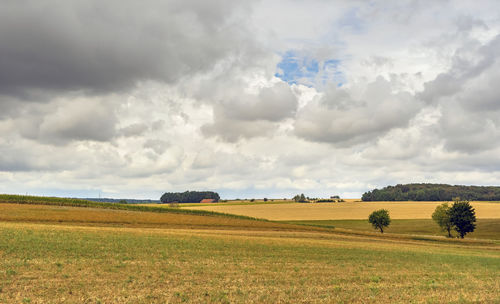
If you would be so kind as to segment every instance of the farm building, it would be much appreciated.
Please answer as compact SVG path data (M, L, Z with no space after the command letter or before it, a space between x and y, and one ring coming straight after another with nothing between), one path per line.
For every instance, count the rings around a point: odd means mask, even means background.
M214 203L215 201L215 199L203 199L199 202L202 203Z

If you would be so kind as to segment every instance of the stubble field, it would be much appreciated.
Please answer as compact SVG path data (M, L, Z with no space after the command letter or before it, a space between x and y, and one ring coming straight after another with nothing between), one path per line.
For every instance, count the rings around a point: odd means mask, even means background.
M397 235L382 236L376 233L350 233L336 229L312 227L213 215L174 214L57 206L0 204L0 303L281 303L495 303L500 301L500 245L495 240L455 240Z

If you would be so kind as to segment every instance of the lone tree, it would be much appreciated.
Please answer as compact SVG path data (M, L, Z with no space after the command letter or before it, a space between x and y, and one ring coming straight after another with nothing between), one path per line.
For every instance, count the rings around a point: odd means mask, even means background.
M368 220L372 225L375 229L379 229L382 234L383 232L383 228L389 226L389 225L391 221L388 210L384 209L380 209L375 211L371 213L368 219Z
M432 213L432 218L440 227L443 231L447 231L448 235L448 237L452 237L451 232L453 225L451 222L450 215L450 207L447 202L442 204L438 206L437 206L433 214Z
M454 228L459 234L462 239L469 232L474 232L476 225L475 226L476 219L475 212L474 208L470 205L468 201L456 201L452 206L449 211L450 215L450 221Z

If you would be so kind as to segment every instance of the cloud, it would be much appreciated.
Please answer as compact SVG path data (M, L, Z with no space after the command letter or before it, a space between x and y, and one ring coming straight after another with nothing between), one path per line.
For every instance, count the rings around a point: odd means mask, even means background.
M441 113L440 119L437 123L436 129L446 149L450 151L457 151L463 153L477 153L481 151L497 148L496 142L500 139L500 101L498 97L500 93L500 89L497 84L500 79L499 69L500 65L500 36L496 36L482 46L477 40L474 44L468 43L457 52L453 58L453 63L449 70L440 74L434 80L424 84L424 89L419 96L428 102L432 102L438 105Z
M492 149L497 147L498 140L500 140L500 120L496 117L479 115L475 113L468 113L459 108L454 107L453 109L443 108L446 113L439 122L440 134L444 140L445 146L449 151L458 151L468 153L472 153ZM500 112L495 112L495 116L500 114Z
M202 132L208 136L217 136L223 140L231 142L235 142L243 138L249 138L271 134L278 126L278 122L293 117L298 105L298 101L288 84L281 82L277 82L273 86L261 88L257 94L245 94L238 96L230 96L214 105L214 123L203 125Z
M486 45L482 45L477 41L472 41L459 49L452 58L452 64L449 70L438 75L435 79L424 84L424 89L419 95L420 98L429 102L433 102L441 98L456 94L466 86L467 82L482 74L487 69L493 65L496 61L498 56L498 51L500 48L500 35Z
M419 111L419 102L411 94L403 92L393 93L388 81L380 77L373 82L366 85L366 89L360 93L359 99L352 95L359 94L355 89L345 89L332 86L320 97L310 102L298 112L294 127L295 135L310 141L322 142L347 146L376 140L380 136L395 128L406 127L409 122Z
M219 61L229 56L236 56L246 50L241 47L251 44L250 34L242 24L237 22L237 16L247 13L248 5L241 2L220 0L209 3L194 1L180 1L176 0L162 1L150 0L139 3L132 1L72 1L52 0L43 2L29 1L3 1L0 7L0 94L20 96L33 89L53 91L69 91L82 90L94 93L113 92L129 88L140 81L153 80L174 83L187 76L209 70Z
M156 154L163 154L170 145L167 141L161 140L149 139L144 143L143 147L146 148L152 149Z
M120 129L119 132L122 135L127 137L138 136L142 135L143 134L149 129L147 125L143 123L136 123L129 125Z
M206 149L206 150L199 151L196 155L195 159L194 159L192 164L192 168L197 169L201 169L214 168L217 164L216 154L212 151L210 149Z
M98 99L78 98L74 98L69 102L65 99L60 99L48 104L40 105L36 110L28 111L26 116L21 117L15 120L14 127L19 125L19 132L23 137L37 141L59 145L74 141L89 140L102 142L110 140L118 134L115 127L117 120L113 106L110 102L103 102Z
M224 116L217 116L217 113L215 116L215 123L204 125L201 130L204 135L210 137L215 136L224 141L234 143L242 139L248 139L261 136L270 136L277 127L277 126L271 122L263 120L253 121L244 121L231 119Z

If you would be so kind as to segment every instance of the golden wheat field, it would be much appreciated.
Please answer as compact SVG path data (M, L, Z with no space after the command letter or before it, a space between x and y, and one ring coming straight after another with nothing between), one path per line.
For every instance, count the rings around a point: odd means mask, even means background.
M353 200L341 203L298 203L265 205L261 204L257 205L243 205L245 206L231 205L193 206L184 208L228 213L280 221L305 220L336 220L359 219L367 219L370 213L378 209L387 209L392 219L429 219L437 206L444 202L357 202ZM500 202L471 202L476 212L476 218L480 218L500 219Z

